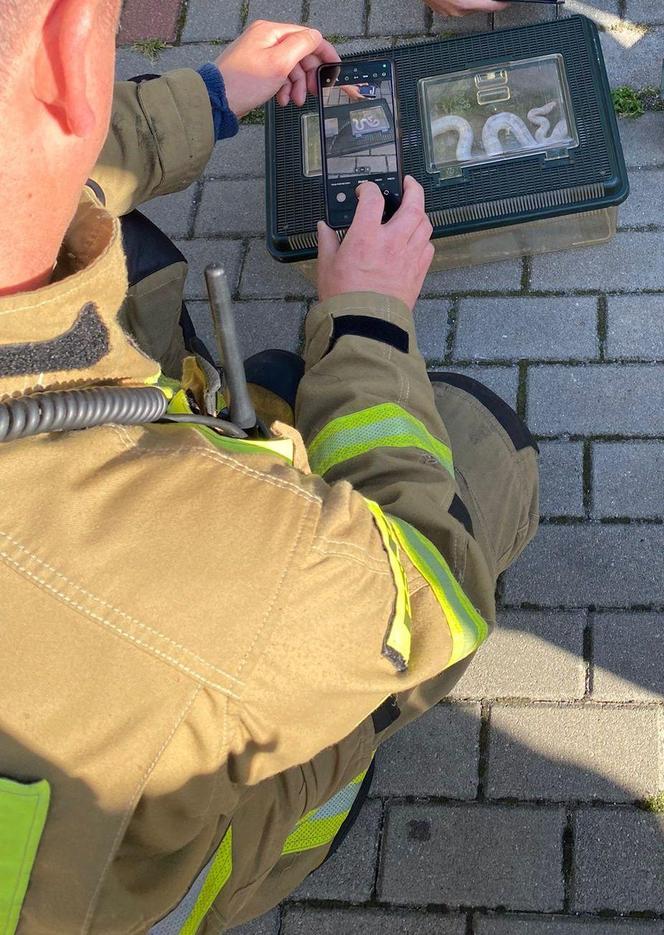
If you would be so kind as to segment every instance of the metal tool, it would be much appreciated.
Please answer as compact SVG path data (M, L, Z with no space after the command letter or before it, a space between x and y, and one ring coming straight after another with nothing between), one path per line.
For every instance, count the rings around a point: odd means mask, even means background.
M251 430L257 427L257 416L249 394L243 362L238 340L229 286L224 269L218 264L212 264L206 267L205 274L211 315L221 363L224 369L225 380L230 397L230 421L243 430Z

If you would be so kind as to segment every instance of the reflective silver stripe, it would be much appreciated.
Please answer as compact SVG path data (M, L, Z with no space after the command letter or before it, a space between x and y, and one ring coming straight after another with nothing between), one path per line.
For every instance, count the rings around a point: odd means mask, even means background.
M201 871L184 898L173 911L149 930L148 935L179 935L185 923L193 911L214 859L214 856Z

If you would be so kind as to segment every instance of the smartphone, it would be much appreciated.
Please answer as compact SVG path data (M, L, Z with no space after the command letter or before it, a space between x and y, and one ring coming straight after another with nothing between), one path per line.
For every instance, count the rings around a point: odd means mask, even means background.
M373 181L380 187L385 199L384 220L388 220L400 204L403 191L403 180L399 140L394 65L387 59L375 59L322 65L318 72L318 84L322 161L327 225L335 229L347 228L352 222L357 205L356 189L361 182Z

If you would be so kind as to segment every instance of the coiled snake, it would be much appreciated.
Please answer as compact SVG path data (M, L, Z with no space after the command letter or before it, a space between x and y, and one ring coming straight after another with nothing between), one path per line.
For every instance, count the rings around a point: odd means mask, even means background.
M543 144L564 140L568 134L566 119L560 119L551 132L551 124L547 117L558 105L556 101L551 101L544 105L530 110L527 115L528 121L537 127L534 135L523 120L514 113L502 112L488 118L482 130L482 144L486 154L490 156L502 155L505 151L499 135L502 132L510 132L524 149L534 149ZM464 117L449 115L432 120L431 128L434 138L448 132L455 132L458 137L456 152L456 160L460 162L469 161L472 157L474 134L472 126Z

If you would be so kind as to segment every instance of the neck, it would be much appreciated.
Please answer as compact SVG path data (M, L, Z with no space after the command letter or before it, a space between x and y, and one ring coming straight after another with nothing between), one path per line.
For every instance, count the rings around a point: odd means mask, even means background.
M39 178L37 173L24 181L3 173L2 190L4 203L0 218L0 295L6 295L38 289L49 283L66 231L75 213L78 202L78 195L67 198L57 187L50 187L48 176Z

